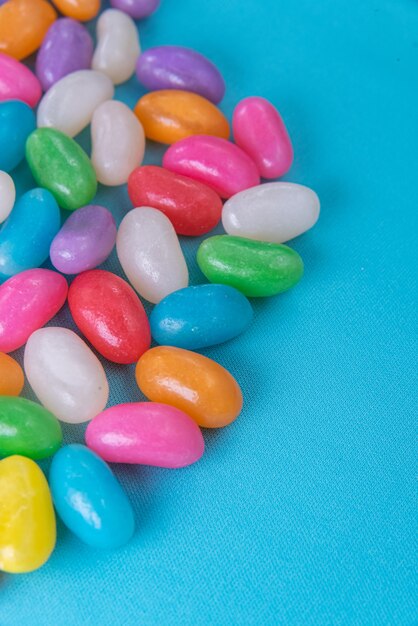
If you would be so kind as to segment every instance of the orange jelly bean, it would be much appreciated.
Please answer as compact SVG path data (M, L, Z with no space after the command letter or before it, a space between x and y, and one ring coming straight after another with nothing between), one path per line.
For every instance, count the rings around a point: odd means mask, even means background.
M37 50L40 46L51 24L56 20L57 16L56 12L52 6L45 0L10 0L0 7L0 51L9 55L19 60L28 56Z
M226 139L230 136L230 130L228 121L219 109L207 99L197 94L181 90L161 90L146 94L137 102L134 111L143 126L146 137L155 141L167 144L171 144L181 139L194 135L211 135Z
M7 354L0 352L0 396L18 396L22 391L24 384L24 376L23 371L19 364L11 357Z
M73 18L77 20L86 21L94 18L99 12L101 3L100 0L53 0L55 5L65 16Z
M140 359L136 368L136 378L138 386L145 396L152 401L171 405L185 412L196 421L199 426L210 428L216 428L225 426L234 421L241 411L243 402L241 390L237 382L227 370L211 359L194 352L174 347L160 346L147 351Z

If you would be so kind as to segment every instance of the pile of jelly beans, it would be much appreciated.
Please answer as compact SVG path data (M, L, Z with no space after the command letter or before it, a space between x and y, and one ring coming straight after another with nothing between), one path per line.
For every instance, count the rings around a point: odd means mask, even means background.
M294 153L285 125L273 104L261 97L248 97L237 104L232 116L232 142L230 124L218 107L226 88L220 71L200 53L180 46L157 46L141 53L136 20L157 10L159 0L111 0L112 8L102 12L97 21L95 44L84 23L100 13L100 0L0 0L0 222L0 351L0 571L29 572L47 561L56 542L55 511L77 538L94 547L115 548L128 542L135 529L131 504L106 462L142 464L177 469L198 461L205 450L201 428L223 428L237 418L243 406L242 392L234 377L220 365L195 351L236 338L250 323L254 314L248 297L270 297L295 286L303 275L301 256L283 243L312 228L319 216L319 201L314 191L297 183L260 181L277 179L290 169ZM104 360L123 366L136 363L135 380L148 402L131 402L107 408L109 389ZM189 272L178 238L207 235L221 220L226 234L206 238L197 251L197 262L209 284L189 286ZM126 184L132 205L118 228L109 209L94 203L98 182L108 187ZM135 75L148 91L132 109L114 98L114 87ZM25 158L37 186L16 199L13 171ZM88 423L84 445L73 444L62 447L61 423ZM161 167L142 165L147 140L168 144ZM67 302L78 332L48 324ZM109 257L114 247L127 280L98 267ZM88 155L73 137L90 125L92 152ZM19 397L26 377L39 403ZM35 461L53 456L48 481ZM24 346L24 371L8 353ZM34 71L20 62L37 51ZM139 297L155 305L149 319ZM56 271L40 267L49 259ZM61 208L67 217L61 224Z

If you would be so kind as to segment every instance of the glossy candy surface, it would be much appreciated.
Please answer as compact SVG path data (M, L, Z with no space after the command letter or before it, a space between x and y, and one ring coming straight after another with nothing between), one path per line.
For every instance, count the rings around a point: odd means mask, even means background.
M118 231L116 244L118 257L124 271L132 285L141 296L152 303L156 303L173 291L188 286L188 269L175 231L170 221L162 212L150 207L133 208L122 221Z
M150 91L165 89L180 89L199 94L217 105L222 99L225 92L225 84L221 74L214 64L201 54L193 49L177 46L166 45L147 49L142 53L137 62L136 73L139 81Z
M193 420L182 411L165 404L144 402L140 403L129 403L113 406L97 416L88 426L86 432L86 444L103 458L110 462L142 464L170 468L178 468L187 466L199 460L204 451L204 442L200 430Z
M52 0L57 8L63 15L82 21L87 21L93 19L99 12L101 4L101 0Z
M97 183L95 172L88 157L81 147L71 138L57 130L50 128L42 128L33 132L27 140L26 149L26 157L30 168L35 179L39 185L48 189L55 197L60 206L69 210L74 210L90 203L96 193Z
M228 139L230 131L228 122L223 114L208 100L199 95L181 90L162 90L149 93L140 98L135 107L134 111L143 126L147 138L166 144L170 144L193 135L209 135Z
M137 60L140 54L140 46L138 32L136 26L131 17L121 11L114 9L108 9L101 14L98 20L96 29L97 39L97 43L92 62L92 68L106 74L116 86L129 80L134 73Z
M33 74L29 68L12 57L4 53L0 53L0 101L17 99L26 103L30 106L35 107L39 101L42 94L41 85L37 77Z
M139 358L150 346L151 339L149 322L143 306L134 290L120 277L110 272L102 270L94 270L80 274L74 279L69 291L68 300L71 313L76 324L82 333L99 353L109 360L118 363L127 364L136 362Z
M23 371L19 363L7 354L0 352L0 396L19 396L24 386L24 376Z
M229 285L239 290L246 296L253 297L272 296L289 289L299 282L303 274L303 264L302 260L296 251L284 245L257 241L244 238L225 235L208 238L198 248L197 260L200 268L203 273L211 282Z
M15 202L16 192L14 183L12 177L6 172L0 170L0 223L6 220L13 208Z
M220 365L214 361L197 353L175 347L162 346L151 349L140 358L136 370L136 379L141 392L153 402L161 402L176 407L191 416L200 426L210 428L219 428L227 425L237 418L242 408L242 395L239 385L230 373Z
M267 242L283 243L305 232L315 224L319 216L320 205L318 197L314 191L305 186L297 184L284 182L274 182L265 184L243 191L229 199L224 205L222 213L222 220L225 231L229 234Z
M36 60L36 73L45 91L66 75L76 71L90 68L93 55L93 41L87 29L77 21L70 18L61 18L52 24L47 33L38 52Z
M125 545L132 537L135 525L132 507L120 484L106 463L93 452L83 445L71 444L62 448L53 458L49 475L50 486L55 507L59 516L65 524L81 541L95 548L113 549Z
M246 298L238 291L231 287L223 285L208 285L204 284L185 288L170 294L154 307L150 317L151 331L154 340L161 345L174 346L191 350L195 350L212 346L230 340L244 331L252 320L253 314L252 307Z
M35 116L31 108L26 103L16 100L10 100L8 101L0 102L0 169L9 172L15 168L23 159L25 155L25 146L27 138L34 130L36 126Z
M209 187L195 180L175 173L158 166L146 165L134 170L128 180L128 190L129 196L134 206L150 206L162 211L170 220L178 234L193 236L203 235L213 229L219 222L222 210L222 202L218 194Z
M55 20L57 15L50 3L45 0L10 0L0 7L0 51L10 55L19 60L28 56L37 50L41 44L49 27Z
M260 179L256 165L249 156L237 146L223 138L199 135L186 138L169 147L163 158L163 166L172 171L195 179L210 186L223 198L227 198L242 190L260 184Z
M134 19L139 19L147 17L153 13L157 9L160 4L160 0L110 0L111 6L122 11L123 11L129 15Z
M53 196L45 189L38 188L29 191L19 198L9 216L0 229L0 283L14 275L25 270L38 267L48 258L50 245L60 226L60 215L59 208Z
M37 460L51 456L58 450L62 442L62 433L60 424L53 414L38 404L24 398L0 396L0 457L18 454Z
M248 97L238 103L233 114L233 132L235 142L252 157L258 168L261 177L271 179L284 175L291 167L293 160L293 148L287 131L283 121L277 109L266 99L259 97Z
M142 163L145 149L145 138L142 125L132 111L122 102L111 100L103 103L94 112L91 125L92 149L92 163L96 173L98 181L105 185L114 186L126 183L131 172Z
M56 526L54 510L48 484L43 473L36 463L30 459L22 456L15 455L0 461L0 570L12 573L23 573L30 572L42 566L48 559L54 548L56 539Z
M57 270L65 274L75 274L95 268L106 260L112 251L115 244L117 230L114 218L108 209L98 205L88 205L75 211L69 216L51 244L50 253L51 262Z

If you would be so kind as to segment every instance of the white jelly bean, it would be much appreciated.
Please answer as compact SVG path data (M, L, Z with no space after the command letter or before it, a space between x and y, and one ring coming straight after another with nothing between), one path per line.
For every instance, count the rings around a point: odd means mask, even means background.
M283 243L305 232L315 224L319 216L320 204L317 194L308 187L294 183L280 182L274 182L253 187L235 195L225 202L222 214L222 222L227 234L268 242Z
M0 223L6 220L12 210L15 202L16 193L15 186L13 180L9 174L3 171L0 171Z
M105 372L99 360L83 340L71 330L57 327L47 327L36 331L31 335L26 345L24 356L24 367L27 378L33 390L41 403L62 421L70 423L81 423L91 419L105 408L108 399L109 389Z
M95 109L103 102L112 98L114 94L114 88L111 80L103 73L92 70L80 70L67 75L53 85L46 93L40 102L37 114L37 127L53 127L72 137L82 131L91 121Z
M94 113L91 125L92 149L92 164L95 169L98 181L104 185L113 186L126 183L131 172L142 163L145 147L145 138L142 125L132 111L122 102L109 100L100 105Z
M117 237L117 253L121 264L130 282L142 297L153 303L157 303L170 293L184 287L188 286L188 269L175 231L170 221L162 212L150 207L134 208L125 216L120 225Z
M117 85L129 80L134 73L137 60L140 54L140 46L138 32L134 21L124 12L114 9L108 9L102 13L97 23L97 45L94 54L92 64L92 68L103 72L109 76L113 83Z

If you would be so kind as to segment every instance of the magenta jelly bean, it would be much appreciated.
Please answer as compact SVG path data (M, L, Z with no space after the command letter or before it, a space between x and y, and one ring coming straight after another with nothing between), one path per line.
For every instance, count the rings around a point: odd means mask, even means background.
M42 92L41 84L36 76L25 65L9 55L0 52L0 101L16 99L25 102L32 108L36 106L41 98Z
M260 178L257 167L252 159L240 148L227 140L217 137L202 135L195 135L181 140L170 146L163 157L163 166L171 171L194 179L206 184L215 190L222 198L227 198L243 190L259 184Z
M251 157L256 164L261 177L271 179L284 175L290 168L293 161L293 150L290 138L284 123L277 109L265 98L254 96L243 99L238 103L233 114L233 133L235 142Z
M160 0L110 0L110 3L113 8L118 9L128 14L134 19L141 19L147 17L157 10L160 4Z

